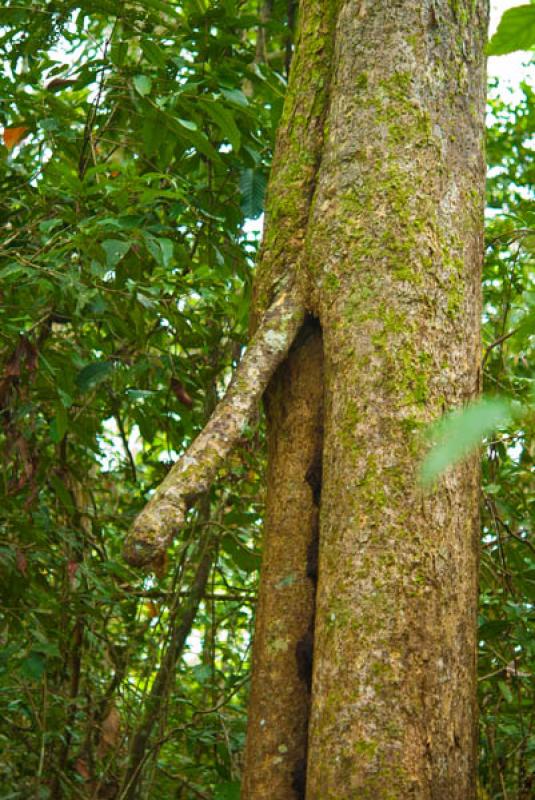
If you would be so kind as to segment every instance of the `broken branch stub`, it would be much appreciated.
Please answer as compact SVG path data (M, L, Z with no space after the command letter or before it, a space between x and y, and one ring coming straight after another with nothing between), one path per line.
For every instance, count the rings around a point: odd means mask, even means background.
M254 415L261 397L275 370L284 359L304 319L304 309L296 291L289 288L280 292L267 311L232 379L228 389L204 428L183 455L177 461L145 507L136 518L126 538L123 557L134 566L146 566L160 562L175 535L184 523L187 511L194 499L209 489L219 468Z

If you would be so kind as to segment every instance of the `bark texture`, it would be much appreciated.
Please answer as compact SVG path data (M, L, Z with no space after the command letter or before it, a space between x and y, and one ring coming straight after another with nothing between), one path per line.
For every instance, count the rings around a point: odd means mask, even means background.
M306 234L318 168L322 156L332 63L336 14L336 3L323 0L306 0L300 7L296 44L284 109L278 132L267 200L265 229L261 253L254 286L254 299L251 315L251 326L254 331L259 319L290 275L294 279L302 274L306 266L304 262ZM296 294L302 297L307 290L300 279L296 286Z
M291 240L303 303L321 322L324 343L325 433L311 715L308 736L307 800L468 800L475 797L476 698L475 682L479 474L475 458L450 471L427 496L418 487L422 427L445 410L468 401L478 392L480 291L484 165L483 153L487 3L482 0L354 0L320 4L327 19L314 46L306 23L318 10L318 4L303 0L302 21L272 183L263 258L258 279L257 304L262 310L282 276L278 243L287 241L286 218L294 225ZM284 574L283 557L295 558L287 543L300 539L299 528L282 530L268 513L261 601L265 615L275 591L270 571ZM255 669L266 677L270 661L268 628L294 637L298 602L270 608L273 619L260 617L254 657ZM251 775L260 765L248 758L245 780L247 800L294 800L299 796L287 782L277 785L276 768L255 784ZM268 701L253 689L248 752L255 752L254 738L265 735L255 723L292 678L289 662L264 685ZM298 477L289 458L275 474L271 463L269 496L292 497ZM292 449L282 419L272 419L270 458L282 444ZM318 89L302 69L313 51L325 69ZM307 197L299 187L295 175L306 175ZM299 115L302 107L315 109L314 116Z
M276 372L267 394L267 417L269 473L262 575L258 602L242 800L298 800L305 796L307 735L310 704L310 679L313 632L314 599L317 574L318 493L305 480L313 461L321 456L323 389L323 358L320 332L308 323L286 361ZM265 233L254 288L255 296L251 317L252 330L289 272L300 298L306 294L304 259L307 229L324 139L324 128L332 66L336 6L319 0L309 0L300 7L296 42L284 111L279 129L267 200Z
M224 397L215 409L206 426L183 455L174 465L149 502L136 518L125 543L124 556L129 563L138 566L151 565L163 560L168 546L185 521L187 510L195 499L210 489L218 470L255 413L263 393L275 369L285 357L303 321L304 314L301 302L287 275L279 285L279 291L268 309L239 366Z
M266 399L268 429L269 487L266 514L266 537L264 545L264 562L257 614L250 708L242 799L304 797L306 773L306 751L312 665L314 605L317 571L318 504L321 487L321 461L323 425L322 341L318 326L308 324L304 329L285 363L275 374Z

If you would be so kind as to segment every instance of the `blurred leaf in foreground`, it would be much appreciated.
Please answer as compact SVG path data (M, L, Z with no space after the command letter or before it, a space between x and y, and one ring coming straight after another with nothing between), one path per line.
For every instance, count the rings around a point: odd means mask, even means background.
M421 482L427 486L447 468L460 460L481 443L482 439L490 433L497 427L508 424L512 417L511 402L503 398L483 398L461 410L457 410L445 416L431 427L429 434L430 439L434 444L424 460L421 471Z
M497 30L488 45L487 50L488 55L502 55L519 50L531 50L535 45L535 5L523 4L506 10L501 19Z

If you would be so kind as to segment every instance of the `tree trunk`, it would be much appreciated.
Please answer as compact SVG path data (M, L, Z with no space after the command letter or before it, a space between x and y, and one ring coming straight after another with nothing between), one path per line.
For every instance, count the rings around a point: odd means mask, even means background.
M302 602L307 593L305 541L313 529L313 497L304 495L303 469L314 448L303 444L304 419L310 414L302 381L322 387L324 440L319 543L319 578L315 607L312 697L308 727L306 799L469 800L475 796L476 699L475 682L478 525L478 466L475 457L450 470L427 495L418 486L422 428L445 410L471 400L479 388L479 333L484 167L483 153L487 3L482 0L382 0L336 3L303 0L299 35L271 182L265 239L256 288L256 318L269 303L286 271L295 270L304 306L321 324L324 354L297 365L294 352L276 376L269 397L269 480L264 563L254 667L244 787L245 800L292 800L306 795L294 772L307 738L302 732L310 701L300 681L297 643L312 629ZM301 593L284 576L299 575Z
M323 383L322 378L322 342L318 327L308 323L285 363L274 377L266 399L268 423L269 494L266 512L266 531L277 531L277 536L267 536L264 548L264 566L256 621L255 646L246 760L252 767L246 771L241 797L295 797L304 785L311 679L315 589L317 576L318 517L321 476Z

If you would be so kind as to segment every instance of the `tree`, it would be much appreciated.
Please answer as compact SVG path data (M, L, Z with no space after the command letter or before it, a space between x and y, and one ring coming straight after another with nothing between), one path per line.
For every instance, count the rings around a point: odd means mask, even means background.
M475 679L479 471L473 457L456 467L425 496L417 484L421 429L441 412L476 397L480 387L479 316L482 247L485 2L434 3L429 7L408 0L402 3L302 3L298 42L272 171L263 251L256 281L255 311L259 329L221 411L241 431L243 403L261 374L266 382L291 346L267 392L270 460L264 574L260 598L245 781L246 798L305 796L304 760L307 798L363 797L473 797L475 792ZM167 542L177 513L211 478L234 433L216 416L187 459L175 467L134 528L132 549L141 556ZM315 594L315 541L319 513L318 582ZM257 347L270 358L265 370L258 358ZM247 378L253 362L258 365L254 381Z
M422 424L445 409L474 397L479 383L479 294L482 212L482 127L486 17L483 3L435 4L432 10L410 2L392 8L390 4L345 5L320 51L325 60L333 53L334 62L324 68L331 80L320 123L326 133L316 164L300 267L308 279L307 308L320 320L325 350L325 432L319 544L319 578L315 610L312 696L307 749L307 798L348 797L472 797L475 790L475 626L477 567L477 466L473 460L460 467L426 498L417 490L418 434ZM262 705L261 720L251 712L249 778L253 787L265 764L268 775L277 751L284 764L285 731ZM265 642L257 661L287 658L286 675L295 673L296 642L290 636L277 654L275 639ZM313 25L308 30L305 6L300 45L303 53L319 53ZM278 185L268 225L274 240L281 246L277 222L284 183ZM304 125L290 87L289 131ZM267 594L281 592L281 573L262 585ZM273 281L268 232L263 281ZM285 476L288 484L304 479L298 470ZM291 797L287 778L277 797ZM294 570L298 580L306 580L306 568ZM295 785L295 761L286 767ZM252 787L250 797L268 796Z

